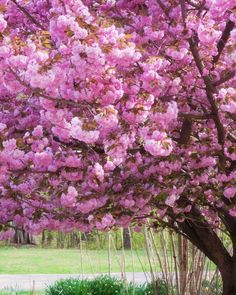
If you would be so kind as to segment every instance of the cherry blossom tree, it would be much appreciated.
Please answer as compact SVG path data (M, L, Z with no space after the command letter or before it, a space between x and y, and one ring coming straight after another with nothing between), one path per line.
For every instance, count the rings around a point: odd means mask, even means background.
M185 236L218 266L224 283L224 295L236 295L236 81L235 77L236 55L236 0L103 0L98 1L88 0L0 0L0 207L1 239L11 236L13 225L26 230L30 233L39 233L44 229L92 231L93 227L104 231L115 226L126 227L133 222L138 227L148 220L152 220L152 226L168 226ZM218 233L223 230L229 237L231 248L227 248Z

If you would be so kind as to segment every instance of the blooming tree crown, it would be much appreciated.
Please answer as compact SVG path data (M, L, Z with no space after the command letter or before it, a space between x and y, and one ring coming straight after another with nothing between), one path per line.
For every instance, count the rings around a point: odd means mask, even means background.
M236 54L236 30L234 26L236 15L236 1L216 0L212 1L188 0L129 0L106 1L78 0L0 0L0 217L0 224L3 229L12 224L19 227L23 226L29 231L38 233L45 228L67 230L76 228L87 232L95 228L106 230L113 226L127 226L134 221L139 225L149 217L174 225L189 217L196 210L208 220L208 224L216 228L223 213L230 218L236 217L236 83L235 76Z

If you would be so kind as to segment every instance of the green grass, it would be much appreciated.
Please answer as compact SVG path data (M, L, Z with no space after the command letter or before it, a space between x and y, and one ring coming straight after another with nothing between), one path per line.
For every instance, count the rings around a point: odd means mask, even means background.
M108 250L103 250L99 251L95 250L83 250L82 257L79 249L53 249L31 248L23 247L19 248L9 247L0 248L0 274L76 274L87 273L91 274L96 273L108 273L109 269L108 262ZM144 250L138 250L133 252L134 260L134 272L146 272L150 271L147 255ZM111 272L121 272L121 265L120 267L122 251L111 251ZM133 272L132 263L132 252L128 250L125 253L125 268L126 272ZM158 261L156 263L156 270L161 271ZM215 270L215 266L211 262L210 266L210 270Z
M0 248L0 274L58 274L93 273L105 273L109 271L108 262L108 254L107 250L98 251L94 250L83 251L82 260L83 268L81 268L81 259L80 250L76 249L51 249L29 248L8 248ZM145 252L141 250L134 251L134 272L143 272L142 264L144 265L145 271L149 271L147 256ZM120 272L121 268L119 264L121 259L121 250L116 252L112 251L111 256L111 272ZM126 251L125 256L126 272L132 272L132 255L131 251Z
M0 295L44 295L45 293L46 292L42 292L36 291L38 292L26 291L21 291L13 289L7 289L3 290L0 290Z

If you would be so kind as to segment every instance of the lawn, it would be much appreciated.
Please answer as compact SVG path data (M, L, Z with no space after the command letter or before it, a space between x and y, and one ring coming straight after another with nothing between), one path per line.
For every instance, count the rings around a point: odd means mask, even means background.
M43 295L46 293L42 291L43 292L37 291L38 292L34 291L36 292L28 291L23 291L13 290L9 289L11 290L0 290L0 295Z
M105 273L109 271L108 256L108 250L103 250L99 251L93 250L83 251L81 256L80 250L76 249L51 249L29 248L0 248L0 274L58 274L95 273ZM133 251L134 257L134 272L143 272L143 266L146 272L149 270L147 256L143 250ZM120 272L121 270L120 264L122 252L120 251L111 251L111 272ZM132 255L131 251L125 251L125 268L127 272L133 272L132 263Z

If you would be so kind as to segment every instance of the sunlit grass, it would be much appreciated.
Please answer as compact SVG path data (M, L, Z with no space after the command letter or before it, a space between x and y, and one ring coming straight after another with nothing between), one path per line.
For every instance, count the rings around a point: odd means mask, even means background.
M0 295L42 295L46 293L44 292L36 291L32 292L34 291L20 291L16 289L6 289L4 290L0 290Z
M0 274L66 274L89 273L106 273L109 271L108 260L108 250L103 250L99 251L93 250L85 250L81 253L79 249L51 249L29 248L0 248ZM137 272L149 271L147 257L145 251L139 250L134 252L135 257L134 262L134 271ZM121 270L120 264L122 252L120 251L111 251L111 272L120 272ZM132 255L131 251L125 251L125 264L127 272L132 272Z
M109 273L108 254L108 250L83 250L81 255L80 249L53 249L31 248L0 248L0 274L60 274L105 273ZM149 267L148 258L145 250L133 251L134 261L134 272L149 272ZM111 250L111 259L110 272L121 272L122 255L122 251ZM132 252L126 249L125 254L125 268L126 272L133 272L132 263ZM157 271L161 270L157 262ZM214 269L213 263L209 269Z

